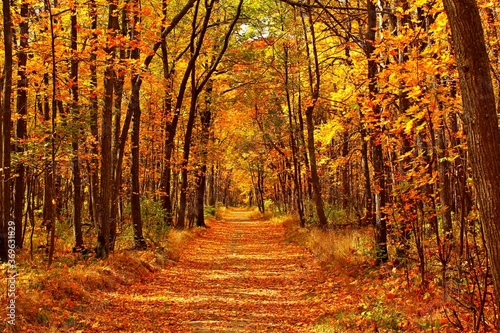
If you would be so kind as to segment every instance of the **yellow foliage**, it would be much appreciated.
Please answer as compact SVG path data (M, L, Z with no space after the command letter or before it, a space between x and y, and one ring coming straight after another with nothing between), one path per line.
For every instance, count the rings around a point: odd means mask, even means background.
M337 121L336 119L332 119L326 123L319 126L315 133L316 140L320 142L324 145L330 144L332 140L344 131L344 127L341 122Z

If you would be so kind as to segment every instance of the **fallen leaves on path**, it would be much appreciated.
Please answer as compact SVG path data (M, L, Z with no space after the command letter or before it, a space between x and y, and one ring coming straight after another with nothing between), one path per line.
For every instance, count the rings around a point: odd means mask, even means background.
M208 230L186 246L177 265L156 275L153 281L143 284L136 284L102 296L108 298L107 306L92 313L93 329L87 332L302 332L313 332L313 323L324 314L322 299L315 296L319 285L326 284L323 272L311 254L296 245L285 243L283 226L267 221L249 220L248 213L234 211L222 222L212 222Z

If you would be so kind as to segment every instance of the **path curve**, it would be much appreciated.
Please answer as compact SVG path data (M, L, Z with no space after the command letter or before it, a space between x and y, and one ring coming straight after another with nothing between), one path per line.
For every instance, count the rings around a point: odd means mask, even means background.
M323 314L321 297L315 297L316 286L323 281L323 273L313 256L301 247L286 242L284 226L268 221L251 219L248 211L229 211L223 221L210 223L210 228L188 244L177 264L157 274L150 283L131 286L110 295L109 306L102 311L103 318L111 318L98 324L100 332L194 332L198 333L213 332L313 332L313 322Z

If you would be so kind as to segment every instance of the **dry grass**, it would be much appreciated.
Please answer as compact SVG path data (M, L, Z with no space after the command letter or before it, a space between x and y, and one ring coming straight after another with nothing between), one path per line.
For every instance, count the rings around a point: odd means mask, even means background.
M317 256L320 261L328 266L343 267L351 264L358 265L363 264L366 260L367 250L373 247L367 235L366 230L358 229L328 230L323 230L315 228L309 232L306 246Z
M252 212L249 216L250 219L267 220L271 220L275 215L274 213L267 211L263 213L262 213L256 208L254 208Z
M167 250L169 258L175 261L178 261L182 252L185 247L187 242L197 237L201 233L206 229L196 228L185 230L177 230L173 229L169 232L167 241L168 245L168 250Z
M222 220L224 217L227 211L227 210L224 206L217 208L217 209L215 213L215 219L218 220Z
M300 228L298 218L293 216L285 216L280 219L287 231L287 240L296 243L309 249L325 267L338 268L354 265L362 265L367 261L370 251L373 247L371 232L368 228L361 229L357 228L332 229L324 230L317 228L308 229Z

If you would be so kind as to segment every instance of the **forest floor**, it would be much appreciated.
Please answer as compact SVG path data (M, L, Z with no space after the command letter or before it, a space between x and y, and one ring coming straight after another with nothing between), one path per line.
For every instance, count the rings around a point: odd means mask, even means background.
M111 270L93 266L55 269L45 282L29 282L34 286L32 298L39 293L36 305L32 299L27 298L23 308L34 310L24 316L28 324L34 318L35 324L29 324L21 332L41 332L41 325L45 325L44 332L75 332L79 333L116 332L303 332L453 332L443 314L443 304L439 294L428 290L408 289L404 285L405 276L390 267L374 268L370 265L342 264L335 269L327 268L306 248L291 240L290 230L276 219L266 220L254 217L254 212L239 210L227 210L220 221L210 221L208 229L199 232L184 243L175 262L169 260L162 268L153 270L135 262L141 254L136 252L117 263L130 270L143 272L138 278L112 286L108 282L86 292L79 291L78 283L90 285L89 277L96 270L101 269L100 276L108 274L112 280L118 276ZM80 280L69 278L74 273ZM58 295L60 289L65 295Z

